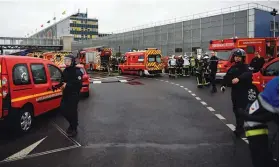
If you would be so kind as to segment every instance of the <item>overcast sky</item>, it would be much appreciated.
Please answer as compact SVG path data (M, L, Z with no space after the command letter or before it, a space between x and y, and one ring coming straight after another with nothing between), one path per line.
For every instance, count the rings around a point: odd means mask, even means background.
M234 1L226 0L222 1L212 0L207 1L197 0L119 0L47 0L0 0L0 36L9 36L22 37L28 34L34 33L37 27L38 32L41 28L40 25L44 23L44 28L47 24L47 21L52 19L55 15L59 19L78 11L79 8L81 12L86 12L86 8L88 8L88 13L90 18L95 18L99 19L99 33L108 33L115 32L122 29L128 29L137 26L170 19L177 17L181 17L228 7L248 3L247 1ZM279 8L279 1L250 1L253 3L258 3L266 6ZM66 15L62 16L62 11L66 11Z

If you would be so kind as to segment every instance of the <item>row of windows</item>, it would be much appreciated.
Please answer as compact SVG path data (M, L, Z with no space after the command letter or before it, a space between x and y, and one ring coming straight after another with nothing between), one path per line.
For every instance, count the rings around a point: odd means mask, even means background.
M91 39L92 38L96 38L98 36L94 35L74 35L74 38L87 38Z
M18 64L14 66L13 71L13 81L14 85L26 85L31 84L30 74L28 68L27 64ZM44 84L48 82L47 80L47 76L44 64L37 63L35 64L31 64L30 66L33 82L35 84ZM51 80L52 81L60 81L61 77L61 71L56 67L52 65L48 65L48 69Z
M71 27L71 30L74 31L86 31L90 32L91 31L96 32L99 30L96 28L85 28L75 27Z
M79 27L92 28L98 28L98 24L84 24L74 23L70 23L70 27Z
M88 18L84 19L86 18L70 18L71 21L84 22L84 23L93 22L98 22L98 20L96 19L92 19Z
M94 32L90 31L91 32L85 31L75 31L71 30L70 33L70 34L74 34L87 35L98 35L98 32Z
M277 32L279 29L279 22L275 22L275 28ZM271 30L273 31L274 27L274 22L272 21L271 20L270 29Z

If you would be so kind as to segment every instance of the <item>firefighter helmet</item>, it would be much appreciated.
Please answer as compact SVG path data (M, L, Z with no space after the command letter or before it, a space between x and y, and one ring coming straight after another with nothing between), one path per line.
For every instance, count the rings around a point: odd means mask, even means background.
M75 66L76 64L76 58L71 54L67 55L64 57L64 62L67 61L71 60L69 61L71 61L71 65L69 66Z
M242 58L242 62L245 62L246 54L246 53L243 49L237 48L235 49L233 49L231 53L232 55L231 61L234 62L235 61L234 58L237 57L241 57Z

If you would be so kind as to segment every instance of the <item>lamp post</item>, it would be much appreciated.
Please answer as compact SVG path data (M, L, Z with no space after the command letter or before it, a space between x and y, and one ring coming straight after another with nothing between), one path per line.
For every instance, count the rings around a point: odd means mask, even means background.
M276 23L275 25L276 21L276 16L278 11L274 8L270 13L273 17L273 26L274 24L273 29L273 37L277 36L276 35Z

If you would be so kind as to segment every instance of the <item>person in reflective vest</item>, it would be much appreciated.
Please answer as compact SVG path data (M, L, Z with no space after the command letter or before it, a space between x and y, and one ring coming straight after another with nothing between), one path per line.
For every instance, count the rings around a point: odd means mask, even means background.
M171 60L170 58L168 62L169 70L169 77L177 75L176 74L176 62L175 55L172 55Z
M270 121L274 121L278 126L279 118L279 78L278 76L268 82L263 92L259 94L257 98L254 102L245 113L244 111L239 111L243 116L245 121L244 125L245 131L246 136L249 142L249 147L251 154L252 160L254 167L276 167L278 163L272 159L272 153L268 143L268 128L267 123Z
M190 76L190 72L189 74L190 70L189 71L190 67L190 64L189 59L187 55L184 55L184 59L183 70L183 76L185 76L189 77Z
M190 58L189 62L190 60L190 71L192 72L190 72L193 77L195 74L196 60L194 56L193 57L192 52L189 58Z

